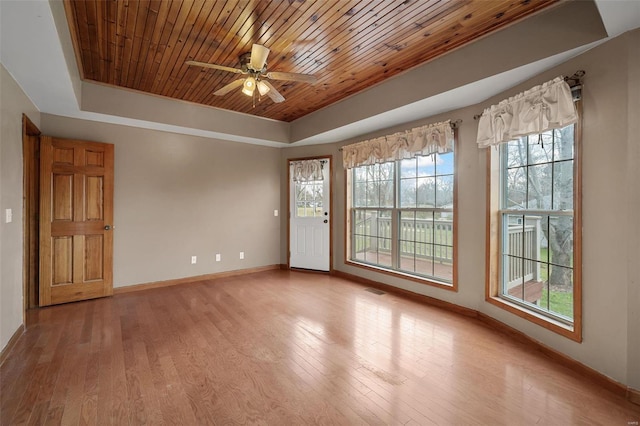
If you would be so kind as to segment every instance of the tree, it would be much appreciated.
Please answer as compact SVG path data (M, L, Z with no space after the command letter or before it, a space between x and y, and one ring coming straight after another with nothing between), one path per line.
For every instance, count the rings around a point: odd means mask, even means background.
M295 182L295 194L297 213L298 216L316 216L321 214L323 203L323 186L322 181L310 181L306 182Z
M554 220L550 220L548 226L542 226L549 244L551 260L555 264L567 266L567 268L552 267L548 283L568 288L572 282L572 270L568 267L572 264L573 246L573 219L569 216L558 216ZM573 161L554 167L553 192L554 196L553 207L562 210L573 209ZM573 125L554 131L554 151L558 154L560 159L566 159L573 158Z
M394 172L393 163L383 163L381 164L376 164L360 167L355 169L356 177L355 181L354 202L354 206L359 207L384 208L389 207L393 207L393 186Z

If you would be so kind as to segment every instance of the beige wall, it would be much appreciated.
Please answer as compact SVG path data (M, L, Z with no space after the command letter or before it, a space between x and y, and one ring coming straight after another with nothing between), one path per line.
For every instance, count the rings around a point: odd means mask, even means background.
M640 31L636 31L627 35L628 39L628 74L627 78L628 88L627 96L628 104L627 118L628 126L627 144L628 148L626 166L628 175L625 183L627 206L627 233L628 295L628 350L628 385L640 391L640 223L638 219L640 212L640 116Z
M640 311L638 227L639 196L638 119L640 112L638 101L638 49L640 31L622 36L567 62L481 104L360 137L360 140L450 118L463 120L459 131L458 162L458 209L459 231L458 252L459 292L454 293L350 266L344 265L344 176L338 147L354 141L342 141L335 144L282 149L282 192L286 190L286 158L334 154L334 268L481 311L531 336L535 339L601 372L619 382L638 388L640 384ZM578 344L484 302L485 268L485 234L486 152L476 147L477 122L471 117L493 103L562 74L569 75L579 69L587 70L584 91L583 184L583 322L583 342ZM286 237L286 219L282 219L283 241ZM281 250L282 262L286 263L286 248ZM285 212L287 197L283 196L282 208Z
M280 263L280 221L272 212L280 206L280 155L278 149L81 120L43 114L41 131L48 135L113 143L115 147L114 268L114 287L271 265ZM192 255L199 257L196 265L189 264ZM222 254L222 262L215 262L215 253ZM239 251L245 251L245 260L239 260Z
M4 348L13 334L23 322L23 217L23 177L22 142L22 113L26 114L37 127L40 123L40 114L9 73L0 64L0 115L1 119L0 134L0 294L0 348ZM11 223L5 223L5 209L12 209L13 219Z

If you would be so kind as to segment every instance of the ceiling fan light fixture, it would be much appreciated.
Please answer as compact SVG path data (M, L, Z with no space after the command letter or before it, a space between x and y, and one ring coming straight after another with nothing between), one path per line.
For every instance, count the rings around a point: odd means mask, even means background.
M270 88L262 81L258 81L257 83L257 87L260 94L262 96L266 95L269 92Z
M252 96L255 90L256 86L256 81L254 77L249 77L245 79L243 86L242 93L243 93L248 96Z

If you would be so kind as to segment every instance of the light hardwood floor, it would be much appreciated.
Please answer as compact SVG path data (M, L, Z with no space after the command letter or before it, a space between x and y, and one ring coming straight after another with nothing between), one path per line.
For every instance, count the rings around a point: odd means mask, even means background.
M255 274L117 295L113 297L35 310L33 321L1 367L1 424L116 424L259 424L282 425L324 424L465 425L628 425L640 421L639 407L558 365L529 346L487 327L479 321L391 294L375 295L362 286L340 278L304 272L271 271Z

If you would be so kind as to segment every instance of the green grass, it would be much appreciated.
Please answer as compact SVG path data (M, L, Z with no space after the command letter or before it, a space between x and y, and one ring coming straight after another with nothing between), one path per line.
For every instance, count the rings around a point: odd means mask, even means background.
M549 295L547 288L543 288L542 295L539 305L541 308L573 319L573 292L563 292L551 291Z
M573 319L573 292L551 291L549 296L548 288L543 288L542 297L540 301L539 306L544 309ZM548 282L548 266L545 262L540 265L540 280L544 282ZM543 262L548 259L548 248L541 248L540 258Z

